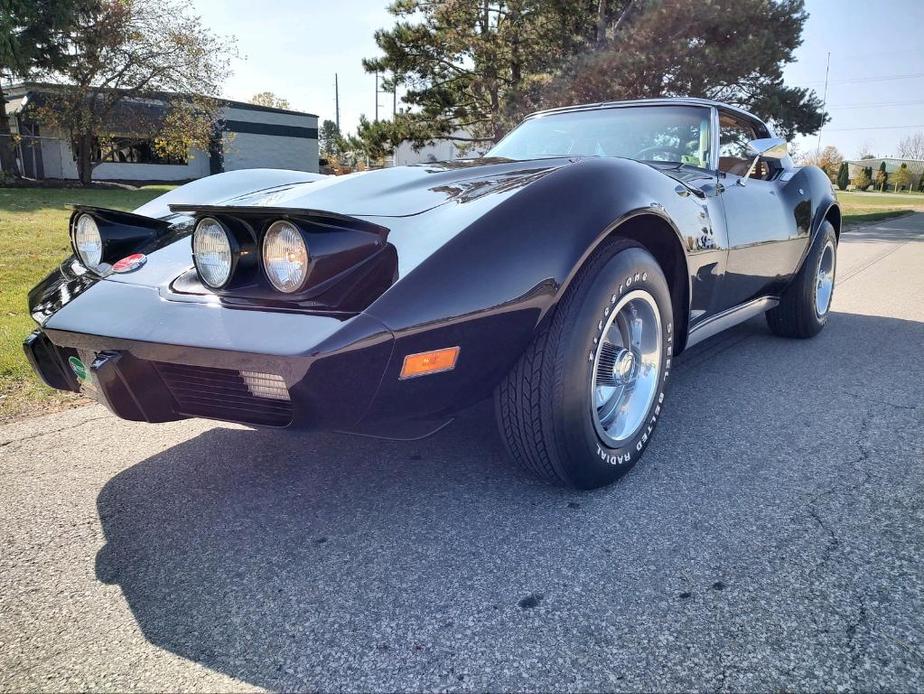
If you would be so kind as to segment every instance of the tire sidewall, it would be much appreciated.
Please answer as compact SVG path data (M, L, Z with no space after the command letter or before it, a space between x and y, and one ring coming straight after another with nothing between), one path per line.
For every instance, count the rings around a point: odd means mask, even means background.
M583 487L595 487L612 481L628 471L643 453L661 416L673 355L674 331L670 292L659 265L647 251L639 247L629 247L618 251L605 263L588 285L560 353L562 369L558 383L559 387L556 428L563 443L562 457L568 468L565 472L574 484ZM594 424L594 415L591 405L591 387L596 349L610 313L622 297L631 291L646 291L654 300L660 314L662 347L656 393L639 429L622 445L615 447L600 437Z
M830 222L824 220L816 237L809 257L807 261L806 286L805 285L806 298L809 303L811 315L815 321L819 330L826 325L834 299L833 292L836 287L837 267L837 257L838 245L835 231ZM832 295L824 315L818 316L815 299L815 287L823 253L829 240L834 246L834 255L833 282Z

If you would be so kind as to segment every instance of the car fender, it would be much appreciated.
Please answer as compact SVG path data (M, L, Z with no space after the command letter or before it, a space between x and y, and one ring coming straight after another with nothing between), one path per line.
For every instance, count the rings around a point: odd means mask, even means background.
M806 244L798 264L798 269L801 269L818 234L822 224L826 220L833 209L837 211L837 219L840 220L840 210L833 186L827 175L819 167L807 166L798 170L786 187L791 188L796 187L808 189L808 199L811 205L810 228ZM839 238L841 229L836 223L835 230Z
M411 414L458 408L488 395L526 349L583 264L603 240L627 220L645 213L664 219L676 233L682 248L689 248L710 224L705 206L695 195L678 193L678 182L651 167L628 159L585 159L547 174L499 202L455 234L377 299L366 311L393 331L397 342L372 414L401 412ZM400 372L405 355L459 345L460 357L455 371L402 382ZM422 214L416 225L425 229L432 221ZM393 232L391 238L403 253L401 234Z

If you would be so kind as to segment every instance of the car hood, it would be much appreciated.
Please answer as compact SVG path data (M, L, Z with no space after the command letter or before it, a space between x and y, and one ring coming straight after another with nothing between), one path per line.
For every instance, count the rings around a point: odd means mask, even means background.
M377 224L388 226L387 219L413 216L451 202L461 204L493 194L511 193L552 171L572 163L571 159L548 159L529 161L482 159L397 167L342 176L320 176L316 174L265 170L239 171L202 179L176 189L136 210L136 214L162 218L178 224L157 248L149 251L150 262L132 273L107 275L107 280L121 283L165 287L191 266L189 210L215 207L292 209L309 212L316 211L349 217L374 218Z
M475 159L420 165L395 167L340 176L329 176L247 193L219 201L202 201L202 204L234 206L288 208L324 211L350 216L403 217L418 214L450 201L462 202L494 192L524 185L552 170L571 163L570 159L549 159L529 161L513 161L497 159Z

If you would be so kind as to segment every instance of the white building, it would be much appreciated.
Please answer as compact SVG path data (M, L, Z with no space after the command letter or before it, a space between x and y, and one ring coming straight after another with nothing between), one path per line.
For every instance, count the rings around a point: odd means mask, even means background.
M886 172L890 177L904 164L911 175L911 190L919 190L921 186L921 180L924 175L924 160L904 159L896 157L876 157L871 159L848 160L848 174L851 180L864 168L869 168L872 172L871 179L875 187L875 176L884 162ZM895 188L890 179L887 183L887 188Z
M162 99L135 99L115 109L108 130L116 145L94 169L93 180L126 181L185 181L220 172L248 168L275 168L317 172L319 164L318 117L313 114L261 106L242 102L226 101L222 111L220 138L216 138L209 151L193 149L181 160L164 159L155 152L150 139L133 135L127 124L127 111L141 109L150 112L167 111L166 96ZM22 174L30 179L77 179L76 154L67 136L30 118L28 104L40 101L55 85L24 83L4 89L12 133L19 135L17 158Z
M445 139L437 139L417 149L411 141L401 142L395 150L394 159L394 165L398 166L405 165L443 161L450 161L461 158L472 158L484 154L490 147L490 143L486 142L469 143ZM458 131L455 135L459 137L471 137L464 131ZM464 149L460 149L459 144L466 146Z

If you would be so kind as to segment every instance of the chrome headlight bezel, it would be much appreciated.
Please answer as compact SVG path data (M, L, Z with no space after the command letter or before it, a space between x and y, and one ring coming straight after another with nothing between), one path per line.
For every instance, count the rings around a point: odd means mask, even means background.
M103 260L105 253L105 239L100 231L99 224L93 214L82 212L73 217L71 229L71 243L73 252L83 266L92 271L98 271L103 264ZM81 234L88 232L95 234L98 244L98 253L88 257L85 244L81 247Z
M310 249L304 233L295 222L284 219L279 219L270 224L263 235L261 247L261 263L264 274L271 286L278 291L287 294L293 294L305 288L310 273L311 261ZM278 276L281 274L271 269L271 261L268 257L268 253L280 250L274 243L275 237L281 234L287 234L287 238L283 242L294 248L302 258L299 268L296 272L292 281L286 283Z
M196 222L192 237L192 251L193 261L199 280L207 287L214 290L220 290L226 288L231 282L234 276L240 254L240 247L235 236L227 226L213 217L203 217ZM221 233L223 240L227 247L228 258L227 271L220 282L209 282L208 273L203 271L204 264L203 259L204 253L199 248L199 242L203 237L206 228L218 229Z

